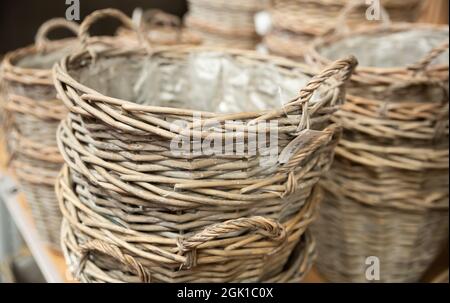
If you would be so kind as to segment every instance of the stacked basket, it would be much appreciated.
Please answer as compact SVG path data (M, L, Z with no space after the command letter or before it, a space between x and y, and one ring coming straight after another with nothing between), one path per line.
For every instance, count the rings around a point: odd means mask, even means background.
M348 89L347 102L335 118L344 128L344 133L336 152L336 158L330 173L322 185L326 193L315 229L319 250L318 267L322 274L332 281L368 281L365 275L366 257L373 256L379 258L381 269L381 282L414 282L418 280L439 252L444 240L448 238L449 179L448 122L449 115L448 66L448 28L413 24L399 24L382 29L378 28L359 31L349 35L331 37L316 43L309 57L310 62L325 65L336 56L345 53L352 53L358 56L362 66L357 70Z
M257 12L263 10L268 7L270 0L253 0L249 1L229 0L189 0L189 13L185 20L186 24L190 30L201 37L204 44L222 47L229 47L247 49L254 49L259 42L259 38L256 32L254 22L254 17Z
M57 98L52 79L52 65L58 60L71 52L77 39L67 39L56 41L48 41L47 34L56 28L65 28L77 34L78 25L62 19L52 19L41 26L36 37L36 45L14 51L6 55L2 63L1 81L3 82L4 107L8 121L6 129L6 140L14 170L31 208L37 229L44 240L58 248L61 217L54 191L54 184L63 161L58 151L56 141L56 130L60 120L64 118L67 111L64 106Z
M265 36L264 42L271 53L284 56L298 60L303 60L305 53L312 42L315 38L323 36L331 32L342 32L357 28L379 24L376 20L368 21L366 15L366 11L368 6L364 0L355 0L349 1L345 0L290 0L276 2L274 6L271 10L272 22L272 29L269 34ZM403 1L382 0L378 18L387 22L390 20L400 22L407 21L414 21L416 18L421 6L421 0L401 0Z
M184 47L144 50L106 49L95 53L90 47L88 31L91 24L104 17L114 16L132 30L132 21L116 10L102 10L89 15L81 26L80 37L85 49L67 58L54 67L55 87L70 112L67 119L61 123L58 134L58 145L66 163L57 186L57 195L63 215L62 246L66 261L76 277L85 282L217 282L266 281L277 282L298 281L310 269L315 245L306 230L313 219L319 197L316 185L323 172L330 166L339 130L329 119L344 97L342 86L357 63L353 57L338 61L313 79L306 67L280 58L260 56L252 52ZM266 125L265 121L278 121L259 132L265 137L277 132L274 149L262 144L255 154L251 153L250 138L255 125ZM278 102L296 91L299 86L305 86L298 97L283 105ZM207 152L216 139L221 149L212 155ZM180 150L179 140L189 148ZM187 109L199 107L202 111Z

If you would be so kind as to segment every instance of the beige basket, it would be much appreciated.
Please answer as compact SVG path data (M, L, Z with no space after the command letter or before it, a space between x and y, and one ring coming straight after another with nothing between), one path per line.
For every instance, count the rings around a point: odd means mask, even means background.
M4 84L5 108L8 120L6 139L11 155L12 164L28 203L31 207L34 220L40 234L44 240L55 246L59 246L59 228L61 217L54 191L54 183L63 161L57 149L56 138L56 130L60 120L64 118L67 112L66 108L56 97L56 92L53 86L51 68L54 63L72 50L76 42L75 38L49 42L46 35L56 28L65 28L77 34L78 25L63 19L52 19L42 25L37 34L35 45L14 51L6 55L2 63L2 80Z
M380 21L376 21L367 20L366 13L368 6L364 0L340 1L336 1L322 0L318 1L304 0L298 0L294 1L281 1L274 6L271 10L272 24L272 31L264 38L264 42L271 53L284 56L298 60L303 60L305 55L312 42L317 38L333 33L342 34L360 28L371 26L377 26L382 22L388 24L392 21L399 22L412 21L416 20L421 6L421 2L416 0L406 1L382 1L380 8Z
M203 44L224 47L254 49L259 40L255 27L254 15L259 11L268 8L270 2L265 0L243 1L238 1L234 0L230 1L215 0L211 1L199 0L189 0L189 12L185 20L187 27L202 38Z
M155 9L151 9L144 12L139 20L132 20L138 23L140 28L146 35L149 41L153 45L172 45L179 44L196 45L201 44L201 38L197 35L196 35L182 27L181 21L177 16L166 13L163 11ZM119 38L128 39L135 43L138 39L135 32L126 28L120 28L118 34Z
M168 282L213 282L265 281L282 273L290 255L313 219L318 199L315 186L323 172L330 166L339 129L329 120L344 96L342 86L357 63L353 57L340 60L312 79L307 67L281 58L261 56L252 52L206 48L184 47L156 49L107 49L94 53L89 46L89 26L100 18L114 16L131 29L133 25L126 16L115 10L101 10L87 17L81 26L80 37L86 50L74 54L55 66L55 88L70 111L68 118L59 126L58 143L68 168L63 171L56 190L63 215L71 230L64 234L63 244L69 266L81 281ZM260 164L269 151L263 147L255 154L240 155L233 141L227 140L225 150L231 150L231 154L205 154L177 153L172 144L180 137L207 145L207 138L222 138L230 128L237 130L225 138L244 138L259 121L278 120L278 133L276 162L269 166ZM257 108L263 104L274 108L277 96L296 95L297 87L304 86L299 95L277 110ZM248 79L248 83L232 81L234 75ZM185 135L191 128L200 141ZM202 122L196 121L197 114L208 120ZM184 109L199 106L202 111ZM244 149L251 150L251 146L244 142ZM227 99L217 95L226 93Z
M448 237L448 209L449 205L448 186L449 161L448 140L448 54L442 55L448 48L448 28L414 24L401 24L382 29L370 29L356 32L350 35L333 37L317 42L309 58L313 62L325 65L336 56L347 52L357 54L362 66L355 72L347 92L347 102L334 118L344 126L344 133L336 152L336 159L328 176L322 183L326 193L319 220L315 226L315 234L318 239L318 270L331 281L365 282L365 259L369 256L379 257L381 269L381 282L417 282L441 249L442 241Z

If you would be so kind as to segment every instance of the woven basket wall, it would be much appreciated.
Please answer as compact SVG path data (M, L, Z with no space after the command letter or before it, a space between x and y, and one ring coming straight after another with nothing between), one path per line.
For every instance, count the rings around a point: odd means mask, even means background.
M366 19L366 11L368 6L364 0L340 1L318 0L293 0L289 1L277 1L271 10L272 24L272 29L270 33L264 37L264 42L271 53L288 57L297 60L304 60L305 53L316 38L332 33L343 33L363 27L372 26L377 26L382 22L389 23L390 21L399 22L411 22L416 20L421 8L421 1L416 0L404 1L381 1L381 21L370 21Z
M323 66L342 53L351 52L358 56L361 65L355 73L347 92L347 102L335 116L336 121L343 125L344 133L336 152L336 158L330 172L322 183L325 193L320 215L314 230L317 237L319 254L317 266L321 273L331 281L367 282L365 274L367 256L377 256L380 261L382 282L417 282L442 248L443 240L448 239L449 173L448 146L448 28L414 24L398 24L385 29L371 29L355 32L351 35L331 37L315 44L307 60Z
M57 188L58 198L65 222L62 244L66 261L75 276L83 282L198 282L291 281L287 273L294 273L294 280L304 275L310 267L313 242L302 243L306 230L313 219L319 198L315 184L331 164L339 130L329 119L344 97L342 86L357 63L353 57L339 60L314 78L307 67L281 58L260 56L252 52L186 47L156 49L106 49L96 52L93 62L88 33L90 25L101 18L114 16L131 29L135 28L130 20L117 10L101 10L87 17L81 26L80 37L86 49L67 58L55 67L55 88L71 112L58 130L58 144L67 166L61 174ZM203 144L209 136L223 138L228 120L236 130L236 138L244 138L253 123L275 119L279 121L277 162L270 166L260 166L264 153L240 156L233 147L233 155L177 154L171 148L172 140L192 129L195 137L187 136L189 143L195 143L197 134ZM234 106L248 106L254 111L223 113L206 111L215 101L214 96L228 90L227 102L231 102L230 95L239 100ZM289 83L294 87L292 94L297 94L299 82L304 86L299 95L279 109L257 110L257 102L274 100L278 94L288 93L283 86ZM246 73L250 82L232 86L228 82L235 71L241 77ZM144 85L147 99L139 100L137 83L146 84L145 74L151 79L152 86ZM217 120L219 125L199 129L194 117L198 114L207 119L202 125L207 126ZM199 106L202 111L186 109ZM174 121L187 124L181 128ZM211 79L206 76L212 72L215 76ZM153 69L148 75L146 67Z
M11 164L32 211L33 218L39 233L44 240L55 247L59 247L61 215L54 191L54 183L62 164L63 160L58 151L56 141L56 132L59 122L66 115L67 111L63 104L56 98L56 92L53 86L51 68L54 63L68 53L74 47L76 40L70 39L55 41L48 41L47 34L56 28L65 28L77 34L78 26L63 19L52 19L42 25L36 36L36 45L17 50L5 55L2 64L1 80L3 84L2 94L5 99L3 103L7 119L6 132L6 142L11 158Z
M234 0L230 1L216 0L211 1L199 0L189 0L189 12L185 20L187 27L198 36L202 37L203 44L212 46L227 47L249 49L254 49L259 41L259 38L255 30L254 20L254 16L257 12L268 8L270 1L265 0L239 1Z

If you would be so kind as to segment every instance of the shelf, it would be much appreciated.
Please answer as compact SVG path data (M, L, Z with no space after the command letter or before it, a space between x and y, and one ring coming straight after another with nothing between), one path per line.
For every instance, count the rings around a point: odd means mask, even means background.
M33 256L43 275L47 282L52 283L60 283L69 282L66 275L66 266L63 258L61 254L55 250L47 246L40 238L37 232L28 207L22 194L17 192L17 188L15 183L12 178L0 172L0 199L4 202L6 207L9 211L16 225Z

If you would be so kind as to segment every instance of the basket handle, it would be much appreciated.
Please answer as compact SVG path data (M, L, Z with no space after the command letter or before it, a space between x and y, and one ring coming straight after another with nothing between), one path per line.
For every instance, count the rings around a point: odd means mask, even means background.
M133 22L129 17L122 12L116 9L109 8L95 11L86 17L81 24L78 37L81 42L83 49L87 50L89 46L90 35L89 31L93 24L95 24L98 20L106 18L113 18L118 20L127 28L137 33L138 39L144 46L148 51L150 46L147 40L137 26Z
M248 217L230 220L209 226L200 232L187 238L179 238L177 243L180 251L183 253L189 252L186 262L187 269L195 265L195 251L199 245L217 238L221 236L232 232L236 232L248 229L254 229L260 234L275 241L284 243L287 239L285 227L278 222L272 219L259 216L255 216L251 217Z
M116 246L97 239L96 240L92 240L80 245L82 255L80 259L79 266L77 272L78 277L85 266L90 253L95 252L99 252L111 257L122 264L124 264L132 273L137 273L142 283L150 283L151 279L151 275L146 271L142 264L137 261L136 259L129 255L124 253Z
M53 30L57 28L63 28L67 29L73 33L77 36L80 28L78 24L72 21L69 21L63 18L53 18L43 23L38 30L35 37L35 43L38 48L43 48L49 43L48 34Z
M303 111L305 119L308 120L309 116L307 113L307 108L310 100L317 89L329 79L337 74L341 74L339 80L343 83L347 82L350 78L352 74L358 63L357 59L352 54L350 56L337 60L317 75L312 78L305 87L301 90L299 94L296 98L285 105L285 106L295 106L299 105L303 107ZM303 118L298 127L297 132L302 130L305 122L309 127L309 121L303 121Z
M351 13L355 10L361 7L366 7L365 2L360 0L353 0L348 2L340 12L336 20L335 24L329 31L324 34L324 36L332 34L339 34L346 33L350 31L348 27L346 22L349 15ZM385 8L379 1L382 23L381 27L387 27L391 24L391 20L389 14Z
M412 71L416 74L420 72L424 72L429 65L430 65L432 61L438 57L443 53L449 48L449 44L448 40L440 44L435 47L431 50L420 60L416 63L409 66L408 69Z

